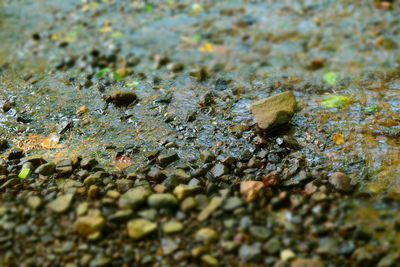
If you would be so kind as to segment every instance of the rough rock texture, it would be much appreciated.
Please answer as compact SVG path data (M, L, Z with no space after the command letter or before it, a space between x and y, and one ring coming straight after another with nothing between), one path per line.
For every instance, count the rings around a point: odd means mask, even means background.
M269 130L288 123L294 114L297 104L294 94L290 91L282 93L278 94L272 96L255 102L250 106L250 110L255 118L259 127L262 129Z

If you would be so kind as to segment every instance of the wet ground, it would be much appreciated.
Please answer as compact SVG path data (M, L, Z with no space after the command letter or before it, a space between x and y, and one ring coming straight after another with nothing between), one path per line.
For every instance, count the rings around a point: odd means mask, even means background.
M2 248L6 252L0 259L6 265L19 264L18 255L38 244L47 244L48 249L27 252L26 265L35 264L35 254L50 266L60 257L64 263L80 265L132 265L195 264L213 265L213 259L221 265L285 266L289 261L283 252L289 250L300 258L314 258L328 266L373 266L386 259L380 266L396 266L400 242L396 232L399 226L400 128L400 17L399 2L360 1L227 1L40 1L2 1L0 15L0 107L0 134L10 145L2 155L8 167L2 186L21 170L21 164L10 159L10 151L17 148L23 149L25 159L40 157L52 163L79 156L84 159L95 158L100 164L96 167L73 164L75 179L61 173L28 178L14 188L2 188L0 219L3 223ZM134 184L121 186L118 180L149 180L153 191L158 192L156 185L163 185L168 193L175 188L155 177L154 168L169 175L174 169L184 170L204 188L204 203L218 195L228 202L229 197L240 196L238 185L244 181L259 181L270 172L277 171L282 179L279 185L259 196L259 203L248 202L236 212L215 210L215 217L200 223L192 219L208 205L200 203L196 212L174 210L149 219L161 223L172 218L184 222L187 229L172 238L154 234L138 244L131 244L125 231L126 223L116 224L108 219L119 207L103 204L111 189L122 195ZM101 211L107 222L101 236L88 241L67 227L52 228L43 218L53 212L44 207L33 210L23 204L30 196L37 195L46 203L70 190L61 187L76 179L81 168L94 172L101 170L113 175L113 182L99 185L99 193L88 201L90 207ZM255 100L292 89L297 98L299 109L288 126L269 134L258 129L248 106ZM197 229L207 226L213 228L221 234L217 242L193 253L199 246L183 236L193 236ZM351 194L336 193L328 181L333 172L346 173L356 188ZM84 183L68 212L51 216L55 223L64 217L71 225L78 217L74 211L87 198ZM281 244L277 253L260 247L272 237L261 237L249 229L256 224L264 225ZM113 105L110 95L119 90L133 91L138 98L128 106ZM152 159L165 152L177 152L180 160L167 167ZM205 162L200 157L201 151L211 151L217 158ZM31 229L17 211L37 219ZM29 233L39 238L25 248L23 240ZM221 175L214 174L221 161L229 169ZM125 250L116 251L115 244L127 244ZM87 262L79 262L79 256L89 254ZM62 245L71 256L61 257ZM227 241L233 242L232 250L225 248ZM129 218L144 217L135 212ZM37 185L36 178L44 180Z

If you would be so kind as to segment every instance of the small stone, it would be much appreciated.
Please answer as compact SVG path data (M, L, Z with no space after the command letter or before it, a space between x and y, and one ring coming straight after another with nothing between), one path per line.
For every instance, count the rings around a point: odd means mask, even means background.
M169 153L164 153L160 154L157 158L157 163L162 167L164 167L180 159L177 153L175 152L167 152Z
M212 242L217 241L219 236L217 232L211 228L202 228L198 230L195 235L195 239L198 241L202 241L202 242L207 244Z
M107 218L111 221L123 221L129 218L130 218L133 213L134 212L130 209L124 209L116 212Z
M20 178L12 178L10 179L9 179L0 186L0 190L7 188L10 188L19 184L21 180Z
M91 214L86 216L78 217L78 218L74 224L74 228L76 232L77 232L82 236L87 237L101 230L105 224L105 219L98 213L100 212L91 212Z
M96 185L91 185L89 188L88 193L88 197L93 199L97 197L99 192L99 187Z
M157 216L157 210L153 208L149 208L151 209L145 209L138 212L138 215L143 218L148 220L152 221L156 220Z
M139 187L131 189L121 196L119 200L119 207L122 208L135 208L145 203L147 199L151 194L151 190L147 187Z
M143 219L136 219L128 222L127 227L128 235L133 239L140 239L154 232L157 228L157 224L147 220Z
M148 199L148 204L150 207L158 209L163 208L173 208L177 206L178 205L178 201L176 197L174 195L167 193L162 193L160 194L155 194L151 195Z
M290 267L324 267L325 265L320 260L314 259L298 258L294 260L291 263Z
M198 204L195 198L193 197L189 197L185 199L184 199L181 204L181 209L186 212L190 211L197 207Z
M220 265L217 259L211 255L210 254L206 254L201 257L201 260L205 266L216 267L220 266Z
M177 186L176 186L173 192L178 199L181 200L189 196L192 196L202 191L202 187L198 186L193 186L181 184Z
M258 243L255 243L251 245L243 244L239 249L239 255L240 259L247 261L248 260L253 259L262 253L260 247L262 246Z
M287 262L295 258L296 256L296 255L293 251L289 249L285 249L280 252L280 259L283 261Z
M266 176L262 177L262 182L263 182L265 186L273 186L278 184L279 182L279 173L277 171L273 171L269 173Z
M166 177L165 174L158 168L154 167L150 169L150 170L147 174L148 179L154 182L158 183L162 182L165 178Z
M164 170L164 174L168 177L166 182L173 185L178 185L182 183L186 184L187 183L190 181L191 177L185 170L181 169L171 168L167 168L169 169Z
M329 183L337 190L340 192L342 192L347 193L352 191L353 190L353 186L351 183L351 179L345 174L341 172L336 172L332 174L329 179Z
M216 197L213 197L207 207L202 210L197 217L197 220L201 221L205 221L212 213L220 207L223 201L223 198L215 196Z
M88 240L92 241L97 240L101 237L101 232L99 231L97 231L93 233L88 236L87 237Z
M255 118L259 127L265 130L271 130L275 128L288 123L294 114L296 109L297 103L296 99L294 95L291 91L288 91L278 94L272 96L255 102L250 106L250 110Z
M118 199L120 197L120 193L118 191L114 190L110 190L106 192L106 196L114 199Z
M216 178L221 177L221 176L226 174L229 173L229 169L223 164L221 163L217 163L216 166L215 164L211 170L212 175Z
M215 156L212 152L208 151L202 151L200 154L200 158L201 162L206 163L212 162L215 158Z
M243 204L243 202L241 198L237 197L230 197L228 198L227 198L224 205L224 209L228 211L231 211L242 206Z
M88 186L93 184L97 184L101 183L102 179L108 176L107 172L99 171L86 177L83 183L84 186Z
M82 216L82 215L86 214L86 213L88 210L89 206L88 202L83 202L79 204L77 208L77 212L76 210L78 216Z
M41 198L37 196L30 196L27 200L27 202L26 202L29 207L35 210L39 208L41 206L42 202Z
M80 163L80 166L85 169L91 169L97 165L98 163L99 162L95 159L91 158L83 158Z
M221 246L225 251L230 252L232 252L237 249L238 245L239 244L233 241L223 241L221 242Z
M257 226L251 226L249 229L250 234L256 238L261 240L265 240L269 237L271 236L271 231L266 228L267 227Z
M77 177L81 178L82 179L83 179L89 176L89 171L84 169L82 170L81 170L76 173Z
M71 166L66 166L64 167L57 167L56 170L60 175L67 175L72 173L73 171L73 167Z
M167 255L170 254L175 251L179 248L179 244L174 240L169 238L163 238L161 241L161 245L163 253L163 254Z
M206 253L207 251L208 253L209 247L207 246L202 245L200 246L194 247L191 251L191 253L192 257L197 258Z
M134 102L137 98L136 94L134 92L125 90L117 90L113 92L111 96L111 99L114 105L120 107L124 107L129 105Z
M244 181L240 183L240 193L247 197L246 198L246 199L248 202L254 200L258 195L260 193L264 186L263 182L257 181Z
M132 180L123 178L121 178L116 181L117 188L119 191L123 191L124 192L132 188L133 182Z
M278 254L279 250L280 252L282 248L282 244L281 241L277 238L272 238L266 242L262 247L263 251L267 252L269 254L273 255Z
M390 253L385 256L378 262L377 267L388 267L397 266L394 264L398 263L399 259L400 259L400 255L397 253Z
M175 221L170 221L168 222L167 222L162 225L162 230L163 228L164 233L168 234L172 234L177 233L183 230L183 224L181 222Z
M75 194L70 193L58 197L54 200L50 202L47 206L47 207L53 211L58 213L62 213L69 209L69 208L71 205L74 195Z

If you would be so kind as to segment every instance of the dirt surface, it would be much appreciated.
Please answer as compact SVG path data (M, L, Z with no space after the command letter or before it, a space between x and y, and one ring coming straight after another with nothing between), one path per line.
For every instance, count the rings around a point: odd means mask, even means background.
M113 1L63 1L59 0L17 1L2 0L0 4L0 181L0 250L0 265L11 266L219 266L396 266L400 260L399 218L400 136L400 4L396 1ZM266 131L259 128L249 108L252 102L289 90L296 96L298 109L287 125Z

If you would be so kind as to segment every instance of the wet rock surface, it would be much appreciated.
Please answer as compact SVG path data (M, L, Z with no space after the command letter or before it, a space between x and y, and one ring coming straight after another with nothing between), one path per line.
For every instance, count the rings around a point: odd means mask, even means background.
M304 1L132 1L123 4L117 1L82 1L42 0L25 2L5 0L0 2L0 199L0 266L358 266L395 266L400 261L398 235L400 225L399 210L399 74L398 15L400 7L398 1L373 1L368 4L356 1Z

